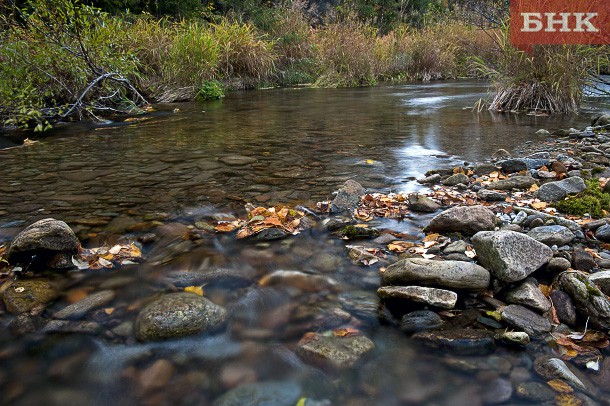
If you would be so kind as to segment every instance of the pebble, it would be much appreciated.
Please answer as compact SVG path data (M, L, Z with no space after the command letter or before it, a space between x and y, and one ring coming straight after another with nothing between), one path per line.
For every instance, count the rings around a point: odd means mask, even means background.
M401 330L407 333L414 333L422 331L435 330L439 328L443 325L443 320L438 314L430 310L421 310L415 311L403 315L400 326Z
M58 319L78 319L83 317L90 311L103 306L111 302L115 296L115 292L111 290L106 290L104 291L96 292L73 304L72 304L53 314L53 318Z

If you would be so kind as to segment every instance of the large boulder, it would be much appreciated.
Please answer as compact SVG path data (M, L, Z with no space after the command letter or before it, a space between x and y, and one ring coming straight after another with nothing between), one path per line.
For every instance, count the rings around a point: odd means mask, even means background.
M586 189L586 185L583 179L579 177L570 177L562 180L546 183L541 186L537 193L537 197L542 201L548 202L561 200L570 194L580 193Z
M182 292L167 294L154 301L141 310L136 320L136 338L140 341L155 341L197 334L218 329L224 322L226 318L226 310L205 298L193 293Z
M539 268L547 263L553 256L552 250L547 246L526 235L516 232L503 230L495 232L485 231L477 233L472 239L479 263L493 274L498 279L505 282L516 282L524 279Z
M574 302L579 313L588 318L592 327L606 330L610 328L610 301L590 279L585 274L574 272L568 272L561 274L558 278L558 286L571 297Z
M331 204L331 212L338 213L355 209L360 204L361 198L365 193L365 189L358 182L351 180L347 180L336 193L336 195Z
M497 220L493 212L484 206L478 205L474 206L457 206L449 209L435 216L431 221L424 229L425 232L457 232L468 235L471 235L484 230L493 230L496 224Z
M13 264L24 264L35 265L30 269L35 269L37 265L44 265L56 268L61 268L72 267L71 256L77 253L80 245L78 240L71 228L65 222L49 218L35 222L27 227L17 235L11 244L8 253L8 260Z
M398 261L387 267L381 276L383 286L394 285L415 285L434 286L451 289L461 289L475 291L487 289L490 281L490 273L484 268L476 264L462 261L436 261L419 258L409 258Z

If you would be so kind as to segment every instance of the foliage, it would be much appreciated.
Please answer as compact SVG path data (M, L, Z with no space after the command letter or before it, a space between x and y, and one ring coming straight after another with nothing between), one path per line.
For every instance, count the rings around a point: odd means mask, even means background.
M598 218L603 217L610 209L610 194L602 191L600 187L598 179L591 179L586 181L587 189L577 195L578 196L570 197L557 203L556 208L564 213L574 215L583 215L587 213L591 215L591 217Z
M211 80L203 83L196 96L196 99L201 101L210 100L216 100L225 97L223 86L221 83L215 80Z

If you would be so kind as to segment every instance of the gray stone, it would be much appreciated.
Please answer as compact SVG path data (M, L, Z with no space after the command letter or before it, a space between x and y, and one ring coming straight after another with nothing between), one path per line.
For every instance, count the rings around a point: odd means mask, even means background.
M610 114L603 114L594 118L592 121L592 126L605 126L610 125Z
M493 153L491 157L492 161L498 161L508 159L512 157L512 156L507 150L503 149L500 149Z
M485 391L483 395L483 401L487 404L498 404L503 403L507 401L511 398L513 393L513 389L511 383L507 379L501 378L497 378L486 385Z
M528 334L524 332L505 331L500 337L501 340L509 344L514 344L522 346L525 346L529 344L531 340Z
M558 289L556 289L551 292L550 297L557 316L560 322L573 327L576 325L577 319L576 309L570 296L566 293Z
M573 251L572 256L573 267L578 270L589 272L590 271L597 266L596 262L592 255L581 247L575 247Z
M419 258L406 258L395 263L387 267L381 275L383 286L390 285L411 285L415 283L419 285L430 286L436 286L444 288L470 290L474 291L487 289L490 281L490 274L485 268L473 263L458 261L436 261Z
M546 222L551 221L555 224L563 225L572 231L577 237L582 238L577 235L582 232L580 226L576 222L557 216L551 215L546 213L540 212L536 210L524 207L513 206L513 209L518 212L523 212L531 216L538 217L542 219ZM530 222L529 226L532 228L536 227Z
M542 402L551 401L555 399L556 393L546 384L541 383L537 382L523 382L518 385L516 389L516 395L520 398L535 402Z
M366 353L372 350L375 346L371 340L361 335L350 335L341 337L335 336L327 336L315 333L301 340L298 345L296 352L302 359L309 363L319 367L335 369L342 369L351 367Z
M537 180L530 176L513 176L507 179L504 179L493 182L486 186L490 189L503 190L513 190L511 189L525 190L531 188L532 185L538 184Z
M534 368L537 373L546 380L559 379L564 380L573 387L584 391L588 391L588 389L582 381L568 367L565 362L557 358L549 358L543 357L535 361Z
M467 235L471 235L483 230L493 230L497 221L493 212L484 206L476 205L478 206L457 206L444 211L433 218L429 224L424 229L425 232L457 232Z
M535 336L550 332L552 327L549 321L544 317L520 305L509 305L500 309L500 313L503 321L514 327L519 329L531 336Z
M536 280L532 278L527 278L522 284L510 290L506 294L506 302L513 304L520 304L539 311L543 313L549 311L552 305L539 288Z
M540 129L535 132L536 135L549 135L551 134L548 130L544 129Z
M462 240L458 240L453 242L446 246L443 250L443 252L447 254L454 253L462 253L462 254L467 250L468 246L468 244L464 241Z
M474 329L455 329L451 330L435 331L420 332L413 335L413 339L421 342L425 345L432 348L452 351L463 355L484 354L492 352L495 348L494 333L486 330Z
M427 287L413 286L386 286L384 287L380 287L377 291L378 296L382 299L402 299L415 302L428 304L428 305L446 309L450 309L454 308L458 297L456 293L448 290Z
M231 155L219 158L219 161L227 165L232 166L244 166L256 162L257 160L256 158L239 155Z
M568 259L561 257L555 257L551 259L547 265L547 271L556 274L564 271L570 268L571 264L571 263Z
M477 193L478 198L484 201L505 201L509 194L496 191L484 189L480 189Z
M588 318L589 316L590 325L595 328L610 329L610 301L586 275L579 273L563 273L558 278L558 284L561 289L569 294L579 311Z
M446 179L443 181L443 185L448 186L455 186L459 184L468 184L469 182L469 177L462 173L458 173L450 176Z
M52 284L45 280L39 279L34 279L30 280L20 280L14 281L11 285L7 287L3 294L3 299L6 309L9 313L16 314L27 312L38 306L44 305L49 302L57 298L58 294L57 290Z
M606 224L604 224L596 230L595 235L596 239L597 239L604 242L610 242L610 225ZM607 183L610 184L610 182Z
M493 172L498 171L498 167L496 165L488 164L479 164L473 168L473 173L478 176L488 175L489 174Z
M298 383L291 381L267 381L245 384L232 389L214 401L213 406L294 406L298 401L301 395L301 388Z
M583 179L579 177L570 177L562 180L546 183L541 186L537 193L537 197L542 201L549 202L561 200L570 194L580 193L586 189L586 185Z
M13 264L27 263L29 264L35 259L35 263L42 262L46 265L47 261L52 260L54 256L61 254L69 256L76 253L80 245L78 240L71 228L64 222L50 218L35 222L19 233L12 242L8 251L8 260ZM66 261L59 261L53 260L52 264L66 264ZM66 267L72 267L72 263L70 263Z
M442 178L440 174L433 174L429 176L421 179L418 179L417 182L421 184L435 184L440 182Z
M306 292L318 292L327 290L334 291L338 290L339 283L327 276L321 275L311 274L299 271L285 270L278 270L266 275L259 280L259 285L263 287L273 286L288 287L296 288Z
M570 243L574 239L574 235L567 227L559 225L552 225L548 226L541 226L532 229L526 234L536 240L549 246L555 245L562 246Z
M602 292L610 297L610 271L603 271L601 272L597 272L589 275L589 280L596 284Z
M511 231L483 231L476 234L472 239L479 263L491 272L498 279L505 282L515 282L524 279L539 268L547 263L553 256L552 250L547 246L523 234Z
M523 159L517 159L510 159L500 162L501 167L503 172L507 173L511 173L523 171L528 169L527 165Z
M191 335L216 330L224 323L226 316L226 310L205 298L192 293L181 292L163 295L142 309L136 318L136 338L140 341L154 341Z
M438 314L430 310L421 310L415 311L403 315L400 326L401 330L407 333L413 333L423 331L435 330L439 328L443 325L443 320Z
M361 198L365 193L365 189L358 182L351 180L347 180L337 192L335 197L332 202L331 207L331 211L337 213L356 208L361 203Z
M113 300L115 296L114 290L106 290L91 294L83 299L64 308L53 315L53 318L60 319L78 319L82 317L92 310L107 304Z
M428 197L418 194L412 194L407 197L408 205L409 209L415 212L420 212L431 213L439 210L441 206Z

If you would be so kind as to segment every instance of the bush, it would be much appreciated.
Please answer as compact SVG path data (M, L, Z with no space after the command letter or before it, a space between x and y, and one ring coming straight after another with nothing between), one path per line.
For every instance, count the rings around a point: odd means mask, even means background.
M196 99L200 101L213 100L217 100L225 97L223 86L221 83L215 80L211 80L203 83L196 96Z

